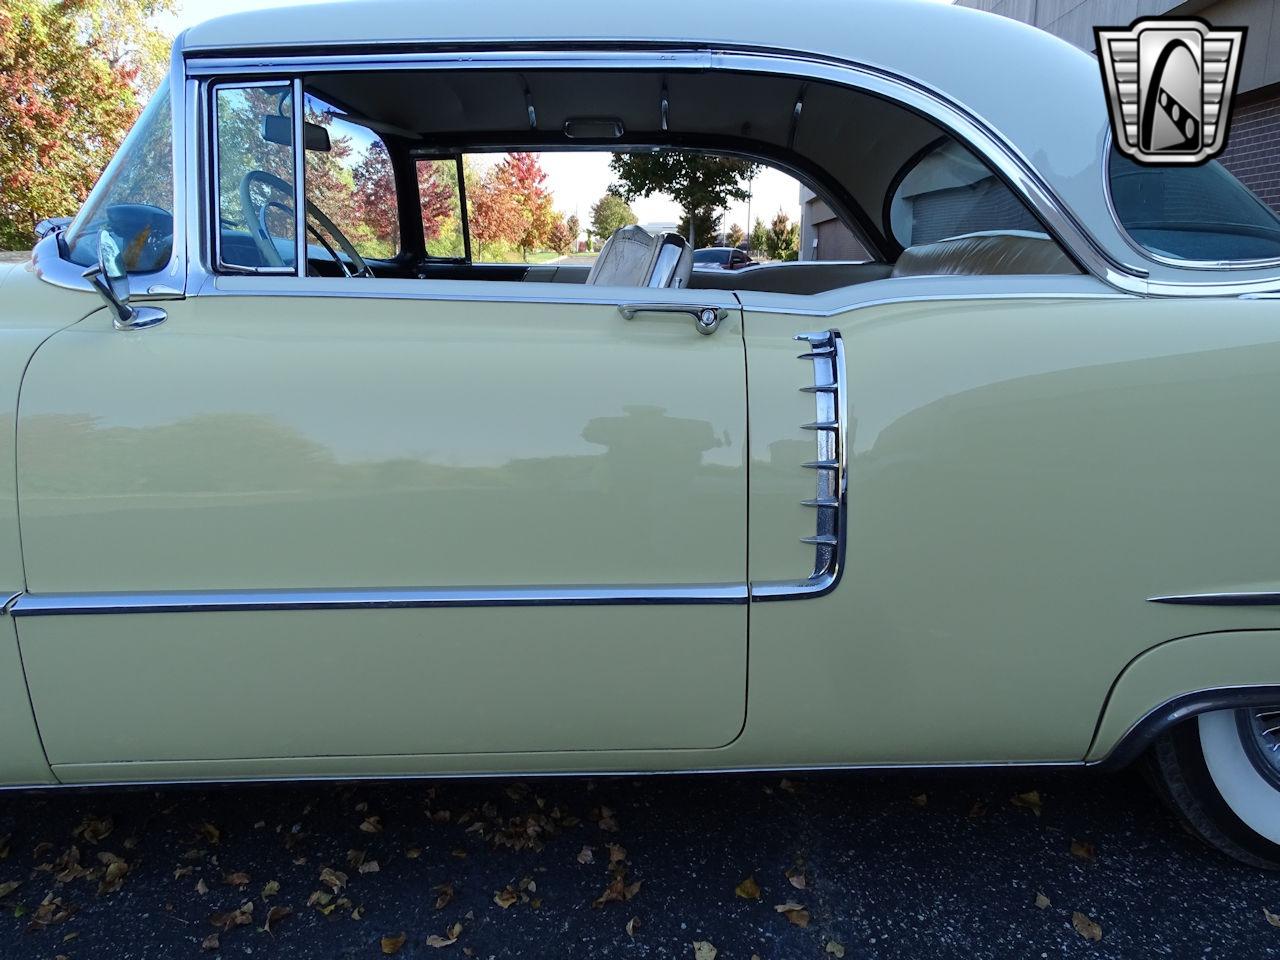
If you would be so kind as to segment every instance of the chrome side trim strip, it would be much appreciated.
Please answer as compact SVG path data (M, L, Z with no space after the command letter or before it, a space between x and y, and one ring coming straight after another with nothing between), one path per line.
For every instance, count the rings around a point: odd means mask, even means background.
M799 538L804 543L814 547L814 569L807 579L795 582L764 582L751 584L751 597L756 600L777 600L810 598L827 594L838 584L844 564L847 520L847 394L844 345L840 332L835 329L797 335L794 339L807 345L809 349L798 357L813 364L813 383L799 387L800 391L815 397L816 416L813 422L801 425L801 429L814 434L818 457L800 466L814 471L816 476L816 495L800 502L814 510L816 514L815 534Z
M1280 591L1251 591L1249 592L1218 592L1194 594L1156 596L1147 598L1147 602L1176 605L1222 606L1280 606Z
M10 612L13 617L41 616L208 612L335 610L347 609L409 609L455 607L488 607L633 605L745 604L749 598L746 584L709 584L705 585L601 586L575 586L528 588L421 588L325 590L266 590L162 592L147 593L107 592L76 594L21 594L11 605Z

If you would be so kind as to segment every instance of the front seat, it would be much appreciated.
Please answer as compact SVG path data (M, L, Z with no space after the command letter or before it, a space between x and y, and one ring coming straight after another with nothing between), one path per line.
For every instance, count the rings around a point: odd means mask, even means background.
M645 287L687 288L692 274L692 248L684 238L674 233L654 235L635 224L615 231L603 247L585 282L591 285Z

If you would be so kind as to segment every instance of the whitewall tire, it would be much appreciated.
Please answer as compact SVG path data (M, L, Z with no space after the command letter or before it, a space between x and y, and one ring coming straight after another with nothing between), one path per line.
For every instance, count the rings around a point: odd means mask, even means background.
M1147 768L1156 788L1194 833L1232 857L1258 867L1280 870L1280 707L1267 710L1256 709L1215 711L1184 723L1158 738L1147 759Z

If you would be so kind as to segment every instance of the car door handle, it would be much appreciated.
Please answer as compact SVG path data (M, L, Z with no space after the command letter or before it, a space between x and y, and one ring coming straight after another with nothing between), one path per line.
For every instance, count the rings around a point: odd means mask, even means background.
M690 316L698 333L705 335L709 335L715 332L723 320L729 315L725 308L714 306L657 302L659 303L632 303L620 304L618 308L624 319L629 320L642 313L684 314Z

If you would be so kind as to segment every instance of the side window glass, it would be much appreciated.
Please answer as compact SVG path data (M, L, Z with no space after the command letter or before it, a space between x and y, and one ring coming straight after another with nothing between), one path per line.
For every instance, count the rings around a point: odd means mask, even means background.
M259 272L294 272L296 263L296 229L292 136L293 123L292 86L280 84L218 86L214 91L218 228L217 233L219 265Z
M1006 233L1024 231L1043 233L1043 228L1018 197L966 148L954 140L946 140L912 161L899 176L897 187L892 191L886 213L886 228L904 249L973 233L992 232Z
M319 210L350 242L363 259L390 259L398 253L400 236L395 182L390 153L382 139L369 128L346 119L340 111L314 95L306 94L305 118L309 126L305 153L306 171L304 183L308 206ZM309 257L330 259L335 255L345 257L337 238L316 217L308 215ZM322 238L326 241L317 246L314 241Z
M166 81L157 91L65 235L69 261L87 267L98 263L97 241L101 229L108 229L116 238L128 271L132 273L148 273L160 271L169 263L172 250L174 191L170 95Z
M458 176L458 165L455 158L441 159L418 159L416 169L425 243L427 255L434 258L461 259L467 257L462 220Z

